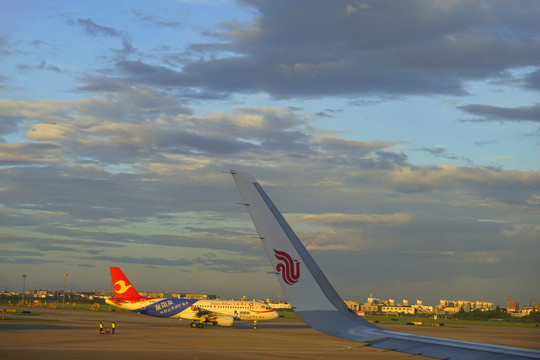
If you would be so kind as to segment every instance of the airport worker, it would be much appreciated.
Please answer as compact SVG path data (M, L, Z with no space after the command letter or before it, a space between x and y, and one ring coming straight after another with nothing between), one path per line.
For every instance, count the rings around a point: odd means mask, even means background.
M115 322L112 322L112 334L116 333L115 332L116 325Z
M100 334L101 334L105 333L103 331L103 325L101 321L99 325L100 330Z

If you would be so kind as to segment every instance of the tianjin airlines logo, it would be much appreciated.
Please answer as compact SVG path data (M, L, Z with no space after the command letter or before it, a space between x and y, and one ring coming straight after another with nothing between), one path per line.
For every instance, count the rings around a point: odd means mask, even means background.
M128 289L132 287L132 285L126 285L124 280L118 280L114 285L114 289L116 293L121 294L125 293ZM116 286L119 286L119 289L117 290Z
M290 285L297 283L300 277L300 262L297 260L292 258L288 253L274 249L275 256L281 263L277 264L276 269L282 276L284 282Z

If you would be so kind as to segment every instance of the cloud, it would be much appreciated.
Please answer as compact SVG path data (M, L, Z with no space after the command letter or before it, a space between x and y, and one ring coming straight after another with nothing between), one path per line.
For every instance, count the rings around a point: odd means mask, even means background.
M124 76L123 81L154 86L177 88L196 88L207 94L229 94L235 92L251 94L263 92L277 98L336 96L356 97L370 95L385 96L427 94L466 95L465 81L499 78L505 70L530 66L539 66L540 50L530 42L538 31L535 24L540 8L534 1L528 1L522 5L527 7L526 13L512 3L498 2L486 7L482 1L452 2L442 6L439 2L412 1L397 4L391 1L298 1L293 3L281 1L263 2L245 0L244 4L256 11L257 17L251 22L233 21L221 24L221 31L206 34L209 41L189 46L191 53L173 67L157 65L145 60L116 62L116 67ZM88 32L114 34L113 29L99 27L90 20L79 19ZM92 79L88 79L88 87L92 87ZM157 22L152 17L144 21ZM306 6L310 9L308 17L305 11Z
M61 73L62 71L59 67L52 65L48 65L43 59L38 66L38 69L42 70L44 69L58 73Z
M49 164L69 162L82 165L72 168L64 166L38 169L44 179L50 171L52 181L56 170L66 175L53 183L71 190L69 183L78 179L88 187L97 189L103 185L116 183L116 179L131 179L127 188L117 193L127 198L149 187L164 195L155 199L162 202L175 187L156 187L165 178L168 184L181 179L197 187L193 181L185 178L186 170L195 171L201 177L215 166L221 171L219 164L222 160L250 162L252 171L270 174L264 164L279 161L282 169L294 168L298 158L308 159L313 172L309 175L313 183L349 180L351 185L362 181L371 184L383 183L390 188L404 193L427 192L460 188L465 185L471 190L511 204L521 204L534 195L539 183L538 174L533 171L507 171L484 168L472 168L454 166L420 167L411 165L406 154L391 151L395 144L391 142L369 142L324 135L309 126L311 115L273 107L240 108L228 113L219 112L196 115L167 94L144 89L132 90L96 98L89 98L70 101L41 101L31 102L0 100L0 109L10 120L5 131L15 131L18 121L41 120L27 125L26 136L37 143L15 144L4 144L3 159L6 163ZM441 146L423 149L439 157L456 158ZM339 170L341 178L320 174L315 170L321 167ZM26 172L28 176L37 169L27 168L13 173ZM360 177L352 174L353 169L365 171ZM96 200L109 202L105 197L97 196ZM112 165L117 165L120 171L114 171Z
M7 37L3 36L1 37L0 38L0 55L7 56L11 56L17 53L18 51L14 49L14 47L12 43Z
M113 28L100 25L97 24L92 20L88 18L85 19L79 18L75 22L88 34L94 36L100 36L98 35L105 36L118 37L122 37L121 32Z
M35 250L39 250L38 255L31 252L26 252L26 256L32 255L47 256L49 251L54 252L62 251L63 252L72 252L93 254L96 253L95 248L103 248L109 250L115 248L124 248L123 244L119 244L107 241L101 241L98 239L78 238L79 235L84 236L84 230L81 233L73 232L69 234L60 227L42 226L44 227L37 227L32 229L41 235L41 237L33 237L21 235L14 235L7 233L0 234L0 237L3 241L6 247L14 244ZM16 222L10 220L5 223L10 226L14 225L23 226L28 229L30 224L26 223ZM32 225L36 225L51 219L50 217L39 219L34 217ZM69 221L68 217L64 217L65 221ZM50 231L54 228L56 232ZM100 249L98 252L104 250Z
M331 272L361 273L379 265L376 279L389 278L411 281L464 276L479 264L488 267L477 273L486 277L500 266L523 270L529 254L537 249L540 175L537 170L523 171L461 166L419 166L411 163L406 152L395 151L400 142L350 140L338 132L329 132L311 125L319 116L298 108L262 106L237 108L229 111L196 112L168 92L127 87L100 96L61 101L0 100L0 113L5 114L4 131L8 135L26 129L0 146L0 153L6 161L2 170L0 219L5 229L2 241L9 251L25 250L29 253L18 256L24 262L36 263L43 257L32 254L37 251L54 256L61 265L73 263L73 254L77 253L77 263L95 264L96 268L115 262L173 267L196 271L263 274L265 270L259 240L242 207L233 205L240 200L224 170L239 169L255 174L306 244ZM449 155L446 148L426 148L443 157ZM355 269L345 271L343 261L349 255ZM426 276L420 269L436 267ZM477 219L494 219L499 222L482 222Z
M136 50L132 43L128 40L124 38L122 41L123 48L120 50L116 50L117 52L121 54L128 55L136 52Z
M496 289L496 278L509 278L534 269L531 255L538 250L539 243L534 238L539 236L538 228L525 225L516 226L510 223L477 221L462 215L470 212L464 207L460 208L461 217L451 217L447 214L456 205L445 202L444 207L429 213L359 214L332 214L304 215L291 222L292 226L324 270L328 273L340 293L346 293L348 288L353 287L389 295L403 292L405 298L427 294L421 289L428 284L434 286L433 299L429 299L430 295L423 298L431 303L438 301L438 297L455 296L462 291L469 296L474 293L474 286L479 282L491 284L489 288ZM476 280L469 284L462 284L461 277L470 278L473 272ZM313 227L309 230L299 231L305 220ZM534 282L534 276L528 276L527 282ZM407 208L414 207L413 202L409 202ZM439 286L442 281L449 289ZM379 286L379 281L384 281L385 285ZM384 287L392 286L391 292ZM528 249L525 253L517 249ZM473 206L476 212L481 208ZM405 289L414 286L415 290Z
M379 226L389 227L396 226L401 226L412 223L415 217L410 214L385 214L381 215L367 214L337 214L327 214L305 215L300 218L301 221L306 221L315 224L321 224L330 225L333 227L342 227L344 226L348 228L370 224L375 224Z
M309 125L315 115L285 108L263 107L239 108L228 113L222 112L195 114L169 94L148 89L135 88L94 98L85 98L68 101L30 101L0 100L0 109L8 120L4 132L14 132L22 122L27 124L25 136L34 142L1 144L3 161L7 164L41 164L47 167L14 169L3 184L14 185L18 175L32 180L39 172L46 193L55 194L61 189L78 200L77 190L83 185L97 194L87 206L85 212L92 214L97 203L102 201L108 204L107 209L117 209L114 203L120 196L124 201L153 189L154 204L161 202L171 209L175 207L171 200L182 194L196 202L187 192L215 184L215 180L201 180L211 173L216 173L228 167L223 163L243 163L247 170L260 174L269 181L283 177L289 169L296 169L298 159L304 159L303 174L298 174L296 182L310 177L312 184L382 184L395 191L408 194L438 191L453 191L465 185L468 190L510 204L523 204L538 192L539 180L536 171L516 171L452 166L420 167L410 164L407 154L394 152L395 143L352 140L335 135L329 136ZM439 157L456 158L441 146L423 149ZM266 164L280 163L273 175ZM179 190L172 184L184 181L186 191ZM131 211L144 213L143 208L132 208ZM118 197L107 197L107 192L115 192ZM104 209L104 217L113 215ZM72 209L78 214L82 208ZM30 180L21 184L32 185ZM329 169L324 174L320 168ZM100 187L104 195L98 194Z
M392 164L399 166L408 166L408 156L403 153L398 153L387 151L376 151L377 159L384 168L393 168ZM389 164L388 166L384 166L383 164Z
M0 135L5 135L10 134L16 132L19 128L19 123L18 119L15 118L8 115L1 117L0 126Z
M460 109L472 115L478 116L479 118L466 121L477 122L503 121L506 122L540 122L540 104L536 104L532 106L526 106L514 108L508 108L489 105L472 104L458 107Z
M540 69L537 70L532 72L526 77L526 87L532 89L536 90L540 90Z
M0 165L31 164L60 162L64 160L58 155L61 149L60 145L53 143L44 143L26 143L12 144L10 143L0 144Z
M26 121L38 121L44 123L53 123L65 121L70 119L69 112L70 107L69 102L63 101L44 100L38 101L9 100L5 99L0 99L0 108L2 115L1 119L8 119L11 121L16 121L20 124Z
M414 168L402 168L398 171L395 171L388 179L388 183L393 185L417 188L432 189L435 187L461 186L467 183L482 186L492 187L517 186L515 187L523 186L534 188L540 185L540 174L536 171L504 170L500 170L485 168L474 168L460 167L453 165L443 165L436 167Z
M85 33L93 37L103 36L107 37L118 38L122 39L122 49L114 49L113 51L121 55L127 55L135 53L136 49L128 38L127 34L114 28L101 25L95 23L92 19L88 18L84 19L83 18L79 18L75 21L69 18L68 23L70 25L76 25L83 29Z
M306 223L317 227L317 231L306 231L300 232L308 245L333 244L339 245L342 251L355 251L361 253L380 254L391 248L393 252L432 252L441 256L447 256L449 252L473 253L477 251L510 251L507 240L519 237L513 230L513 225L497 222L482 222L471 219L448 219L435 214L428 215L420 213L397 213L393 214L324 214L304 215L294 220L293 224ZM529 242L533 233L538 231L534 230L520 239L520 247ZM469 241L472 236L476 239L473 246Z
M30 265L39 265L55 263L60 263L61 261L56 260L38 259L34 258L16 257L17 258L11 257L6 257L0 256L0 260L4 263L9 264Z
M162 258L140 257L136 257L138 258L124 256L122 257L100 256L96 256L89 259L96 261L103 261L116 264L120 263L123 264L127 263L131 264L135 264L156 265L165 266L186 267L194 264L193 261L189 261L184 259L173 259L173 260Z
M462 157L460 157L449 152L447 147L442 145L437 145L437 146L429 148L425 148L419 149L422 151L428 153L433 156L447 159L452 160L463 160L467 162L470 162L470 160Z
M27 130L26 134L27 138L31 140L42 141L57 141L73 139L77 134L77 129L69 124L45 123L35 123L27 126Z
M163 18L137 10L130 10L136 20L142 22L146 24L151 24L157 26L175 29L182 27L182 22L174 21L167 20Z
M477 146L484 146L496 144L500 141L497 140L478 140L473 143Z
M10 257L29 256L43 256L43 254L38 252L32 251L18 250L14 251L4 250L6 251L2 251L2 255L6 257Z
M347 153L348 155L365 156L373 153L378 150L381 150L390 147L393 143L377 142L369 142L330 136L322 136L315 139L315 143L319 145L328 151L339 153Z

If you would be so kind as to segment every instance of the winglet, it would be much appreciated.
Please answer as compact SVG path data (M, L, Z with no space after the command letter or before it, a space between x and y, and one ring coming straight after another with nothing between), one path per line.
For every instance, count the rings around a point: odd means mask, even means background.
M365 330L363 340L368 341L381 336L373 336L368 329L378 329L378 327L366 321L351 311L337 293L324 274L258 182L249 174L235 170L231 170L232 175L262 242L286 296L295 311L302 320L317 330L337 336L346 328L350 331L352 325L355 329L355 338L360 337L361 330Z

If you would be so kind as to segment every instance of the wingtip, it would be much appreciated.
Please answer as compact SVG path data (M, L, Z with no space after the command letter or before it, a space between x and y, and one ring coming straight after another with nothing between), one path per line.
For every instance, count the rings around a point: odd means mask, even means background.
M232 174L235 179L238 179L249 180L249 182L253 183L257 183L257 180L250 174L246 172L238 170L231 169L229 172Z

